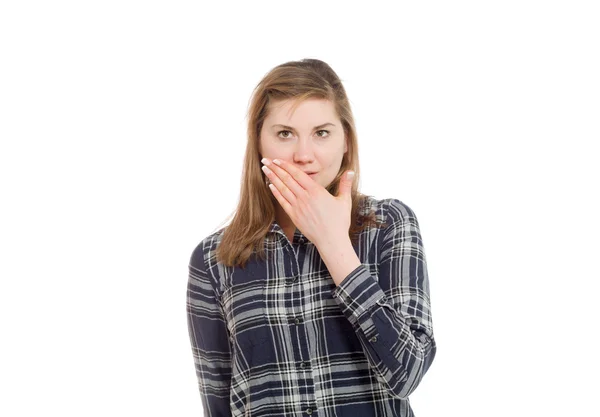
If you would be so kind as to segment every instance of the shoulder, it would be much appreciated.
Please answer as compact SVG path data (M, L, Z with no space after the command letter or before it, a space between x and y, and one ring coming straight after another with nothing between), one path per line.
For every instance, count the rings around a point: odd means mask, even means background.
M404 221L408 219L416 219L416 215L409 205L397 198L389 198L377 199L371 196L367 196L365 210L374 211L376 215L386 221L387 224L395 223Z
M416 219L416 214L408 204L396 198L389 198L384 200L385 201L386 211L387 218L391 221L397 222L400 221L404 221L408 219Z
M191 268L206 270L216 256L216 250L223 234L224 228L223 228L203 238L195 247L192 252L189 262Z

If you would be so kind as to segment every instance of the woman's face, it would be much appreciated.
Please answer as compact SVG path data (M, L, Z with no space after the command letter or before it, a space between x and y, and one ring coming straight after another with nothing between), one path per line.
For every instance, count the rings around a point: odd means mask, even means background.
M337 116L332 102L324 99L307 99L297 106L292 115L291 108L294 102L293 98L270 103L267 116L263 124L260 134L260 148L262 152L261 158L285 160L305 172L317 172L311 178L324 187L328 186L338 174L344 154L347 150L347 143L341 121Z

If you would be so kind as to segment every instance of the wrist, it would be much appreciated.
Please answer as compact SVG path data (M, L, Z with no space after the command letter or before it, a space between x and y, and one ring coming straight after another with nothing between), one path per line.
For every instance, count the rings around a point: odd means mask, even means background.
M354 270L361 264L361 262L355 251L349 238L349 237L336 241L334 240L327 244L323 244L317 248L321 257L327 268L335 284L338 285Z

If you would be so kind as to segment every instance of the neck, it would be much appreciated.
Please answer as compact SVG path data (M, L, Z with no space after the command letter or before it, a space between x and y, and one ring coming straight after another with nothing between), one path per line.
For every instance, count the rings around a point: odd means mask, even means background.
M276 210L276 214L275 218L278 224L284 229L294 229L294 231L296 227L287 214L283 208L279 205L277 205Z

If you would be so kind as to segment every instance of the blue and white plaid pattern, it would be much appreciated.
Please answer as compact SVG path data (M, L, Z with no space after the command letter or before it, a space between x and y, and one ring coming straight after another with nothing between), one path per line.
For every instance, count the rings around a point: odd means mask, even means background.
M378 220L388 221L385 230L370 226L362 232L354 248L362 263L336 287L315 246L297 228L291 243L277 223L273 221L265 242L266 260L262 260L254 253L244 267L226 267L216 261L215 252L222 235L222 229L205 238L194 250L190 260L187 293L187 314L189 334L205 417L244 416L260 417L303 416L335 417L414 416L408 397L415 390L432 363L436 353L431 314L429 284L425 254L416 214L400 200L368 198L363 210L375 210Z

